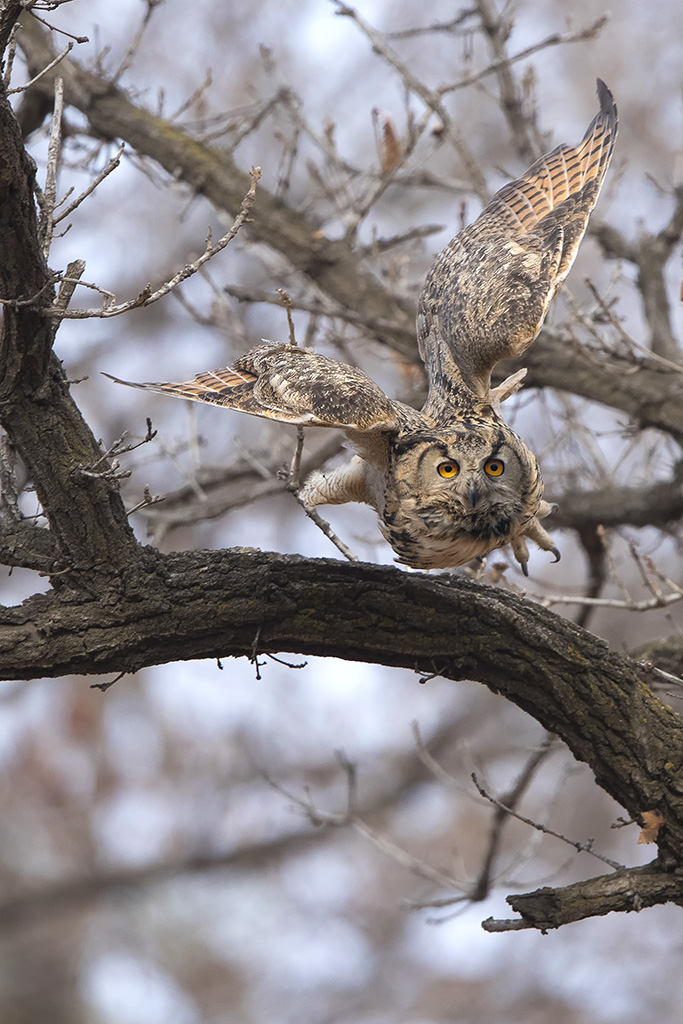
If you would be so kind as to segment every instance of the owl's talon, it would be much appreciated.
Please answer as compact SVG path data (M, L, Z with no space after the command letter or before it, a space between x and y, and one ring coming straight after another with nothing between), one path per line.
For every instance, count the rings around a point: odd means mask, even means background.
M549 514L550 515L552 515L556 513L559 509L559 504L555 502L551 503L551 508Z
M528 569L528 565L527 561L521 561L520 564L522 572L525 577L528 577L529 575Z
M549 549L555 556L551 564L555 564L561 560L561 553L557 547L553 547Z

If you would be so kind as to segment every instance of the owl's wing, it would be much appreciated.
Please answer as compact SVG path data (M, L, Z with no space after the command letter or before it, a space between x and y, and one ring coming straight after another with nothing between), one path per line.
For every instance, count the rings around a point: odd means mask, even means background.
M305 426L333 427L358 432L389 431L397 425L396 407L378 386L359 369L293 345L266 343L255 348L238 359L234 366L197 374L192 381L181 383L134 383L104 374L118 383L218 405L274 420Z
M600 110L576 148L563 144L535 162L522 177L502 187L474 223L460 232L437 257L419 301L417 323L419 348L430 378L430 404L438 406L456 398L463 384L483 400L489 400L490 372L499 360L520 356L538 335L551 300L571 267L596 202L611 158L618 127L617 108L609 88L598 78Z

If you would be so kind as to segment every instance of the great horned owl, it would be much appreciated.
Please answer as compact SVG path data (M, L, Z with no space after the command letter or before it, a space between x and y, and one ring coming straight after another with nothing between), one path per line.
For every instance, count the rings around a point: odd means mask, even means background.
M611 91L598 79L600 110L577 147L561 145L534 163L522 177L504 186L471 225L460 232L437 257L418 302L417 341L430 386L427 400L421 412L388 397L362 370L290 344L263 343L239 358L233 367L200 373L191 382L132 384L189 399L216 404L291 424L342 429L356 454L348 464L331 472L315 471L305 482L299 496L307 507L363 501L377 510L381 530L402 564L423 569L456 567L509 543L526 574L528 538L560 557L541 521L554 507L542 499L543 483L535 456L501 417L500 404L520 386L524 370L492 389L490 372L500 360L520 356L538 335L551 300L572 265L610 162L617 131L617 111Z

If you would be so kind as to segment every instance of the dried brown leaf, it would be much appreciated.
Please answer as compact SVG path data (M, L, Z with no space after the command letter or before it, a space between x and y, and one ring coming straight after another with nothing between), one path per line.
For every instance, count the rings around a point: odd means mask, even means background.
M656 842L660 829L665 823L666 819L657 811L644 811L641 816L644 824L637 840L638 844L648 844Z
M386 118L384 123L383 130L381 150L381 166L383 174L389 174L399 165L401 158L401 148L400 143L391 119Z

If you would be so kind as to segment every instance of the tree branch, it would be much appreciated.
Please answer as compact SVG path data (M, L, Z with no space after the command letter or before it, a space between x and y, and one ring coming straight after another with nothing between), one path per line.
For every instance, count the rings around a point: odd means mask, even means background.
M679 442L683 441L683 375L674 374L657 365L654 361L598 352L546 328L521 360L500 363L496 369L495 380L502 379L523 366L528 367L525 387L549 387L570 392L619 410L629 415L641 428L652 427L668 432Z
M637 527L652 526L664 527L679 520L683 515L683 481L676 475L673 479L656 483L647 488L609 486L592 490L568 491L560 495L554 494L552 499L558 502L559 508L550 521L551 527L575 529L581 531L601 526L607 529L623 525L629 525Z
M488 919L481 924L486 931L495 932L535 928L545 932L569 923L614 912L630 912L669 902L683 905L683 870L663 871L657 861L642 867L625 869L560 888L543 888L531 893L508 896L506 900L513 910L521 915L521 919L503 920Z
M115 482L104 478L79 478L80 469L102 457L100 448L69 394L63 369L51 350L56 328L38 307L54 296L53 279L40 246L35 204L35 166L26 153L14 114L0 84L0 296L5 301L0 349L0 422L22 459L49 520L55 547L61 561L58 569L72 572L69 583L80 574L100 570L110 574L124 561L135 543ZM60 310L68 300L68 288L57 301ZM23 301L40 295L42 301Z
M658 810L667 821L662 840L683 846L683 799L679 787L683 764L683 728L680 718L651 694L639 665L610 651L605 642L537 605L507 592L447 576L431 579L389 568L237 550L186 552L166 556L144 548L136 566L130 566L120 585L125 598L115 601L77 597L70 591L35 596L19 607L0 612L0 676L10 680L84 673L127 672L167 661L253 655L255 636L260 651L330 656L434 672L451 679L474 678L507 697L565 740L576 757L591 764L599 783L635 817L643 810Z

